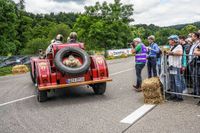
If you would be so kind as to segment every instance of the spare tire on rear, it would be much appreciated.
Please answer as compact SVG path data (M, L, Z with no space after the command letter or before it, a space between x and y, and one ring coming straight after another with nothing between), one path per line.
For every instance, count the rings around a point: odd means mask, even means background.
M72 76L79 75L83 74L87 72L90 66L90 62L91 63L89 55L83 50L79 48L71 47L67 47L65 48L64 48L60 50L56 53L54 61L56 68L65 74L72 75ZM69 52L77 54L82 58L83 62L83 63L80 67L76 67L76 68L69 67L63 64L63 58L69 53L71 53Z

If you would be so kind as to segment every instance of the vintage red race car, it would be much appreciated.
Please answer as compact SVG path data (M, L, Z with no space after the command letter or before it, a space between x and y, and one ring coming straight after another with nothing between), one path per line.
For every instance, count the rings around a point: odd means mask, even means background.
M30 72L31 78L37 89L37 98L39 102L47 101L48 97L47 92L53 89L57 89L75 86L86 85L90 85L93 89L95 94L101 95L105 93L106 87L106 82L113 80L109 76L107 64L105 59L103 56L95 55L91 56L87 54L87 53L84 49L84 43L69 43L67 44L53 44L52 47L51 52L47 54L44 58L38 57L32 57L31 60Z

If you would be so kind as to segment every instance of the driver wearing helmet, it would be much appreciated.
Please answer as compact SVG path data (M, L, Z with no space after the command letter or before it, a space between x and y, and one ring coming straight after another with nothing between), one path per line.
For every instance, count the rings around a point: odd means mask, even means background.
M77 33L75 32L71 32L69 38L69 43L76 43L77 41Z
M64 39L63 40L63 35L59 34L58 34L55 39L52 40L50 45L47 47L46 51L46 55L47 55L51 52L52 48L53 43L54 44L58 45L56 44L62 44Z

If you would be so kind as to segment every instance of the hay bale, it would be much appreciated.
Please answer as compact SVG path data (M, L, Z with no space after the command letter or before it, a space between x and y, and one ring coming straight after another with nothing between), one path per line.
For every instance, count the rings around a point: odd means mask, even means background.
M12 68L12 73L15 74L20 74L27 73L29 70L27 66L25 65L17 65Z
M158 104L163 102L163 98L161 89L162 87L162 85L159 78L157 77L152 77L154 78L147 79L143 81L142 85L142 89L144 97L144 103L151 104Z
M163 102L164 101L160 98L156 98L152 99L151 98L149 99L144 99L144 103L149 104L159 104Z

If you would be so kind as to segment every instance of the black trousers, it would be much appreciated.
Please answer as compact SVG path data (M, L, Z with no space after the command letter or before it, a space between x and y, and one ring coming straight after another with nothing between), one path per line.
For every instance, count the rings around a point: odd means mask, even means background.
M155 57L150 57L149 56L147 65L148 73L148 77L151 78L152 77L152 73L155 78L157 76L157 72L156 65L157 67L156 63L157 65L156 61L157 63L157 58Z
M141 87L142 82L142 78L141 74L143 69L145 65L145 63L143 64L136 64L135 67L137 79L136 87L139 88Z
M193 67L192 71L193 69L192 73L193 87L195 96L196 95L200 95L200 66L197 66ZM198 65L200 65L199 63Z

